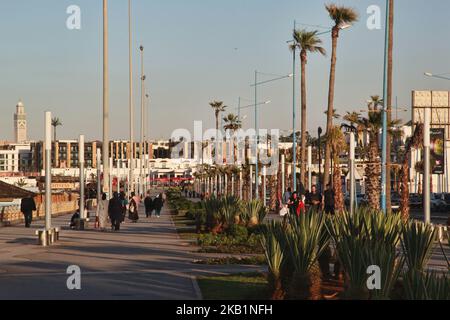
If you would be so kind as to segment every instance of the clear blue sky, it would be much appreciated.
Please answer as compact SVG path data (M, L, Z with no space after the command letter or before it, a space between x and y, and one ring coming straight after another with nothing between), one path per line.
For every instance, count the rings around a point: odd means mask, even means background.
M268 73L287 74L292 71L291 55L285 42L290 38L294 18L300 23L331 26L322 0L151 0L134 0L135 91L139 102L138 63L138 48L141 43L146 47L146 70L152 97L150 121L152 138L168 137L174 128L192 128L194 120L204 120L205 126L212 127L215 119L207 103L217 98L234 107L240 95L252 99L253 93L250 87L255 69ZM59 138L76 138L80 132L86 134L89 140L101 138L102 78L102 49L101 45L102 0L2 0L0 4L0 31L2 47L0 51L0 106L2 113L0 120L0 139L12 139L12 121L15 105L19 98L24 99L29 121L29 136L35 140L43 137L43 113L47 108L63 120L64 126L59 129ZM395 92L401 106L409 107L412 89L450 89L450 82L425 78L422 73L427 70L437 73L450 72L449 12L450 2L443 0L396 0L395 60ZM384 10L384 0L342 0L337 3L355 7L361 15L359 23L342 33L339 43L336 94L336 107L340 113L363 108L369 95L381 94L384 30L369 31L366 27L368 5L377 4ZM111 138L128 138L128 65L127 0L110 0ZM308 94L309 126L312 131L324 124L328 85L329 59L314 55L309 58L308 71ZM292 82L286 80L260 88L260 101L272 99L272 104L261 108L261 127L291 129ZM72 4L80 5L82 12L82 31L66 30L66 8ZM253 125L252 110L248 109L249 118L244 121L246 126ZM325 48L330 52L330 40L327 34L323 39Z

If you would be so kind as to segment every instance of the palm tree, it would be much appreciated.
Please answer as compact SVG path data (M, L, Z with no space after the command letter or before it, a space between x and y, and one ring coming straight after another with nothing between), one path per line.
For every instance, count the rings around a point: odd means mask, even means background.
M340 165L339 157L342 152L346 150L347 146L344 134L339 126L334 126L327 136L327 144L329 144L331 148L334 166L333 175L333 188L334 194L335 210L338 212L343 212L345 208L343 193L342 188L342 182L341 177L342 175Z
M222 101L214 101L209 104L212 108L214 112L216 121L216 129L218 132L219 128L219 123L220 113L225 111L226 107L227 108Z
M60 119L56 117L51 120L51 125L53 126L54 130L54 142L56 142L56 131L58 126L62 126L63 125Z
M292 50L299 49L300 53L301 69L301 151L300 155L301 171L300 180L303 185L306 185L306 142L307 120L307 105L306 82L306 66L308 53L319 53L326 56L326 52L324 48L320 46L322 42L317 35L318 31L308 31L304 29L300 30L294 30L293 37L295 42L290 46Z
M224 128L226 130L230 130L233 137L233 160L235 164L237 160L236 148L237 150L235 135L234 137L234 133L238 130L242 128L242 123L238 116L231 113L228 116L223 119L225 123Z
M387 86L387 119L388 123L392 121L392 107L393 85L393 55L394 33L393 31L394 27L394 0L389 0L389 6L390 10L389 17L389 30L388 53L388 63ZM388 176L386 180L386 207L391 209L391 153L392 137L388 132L387 147L387 153L386 164Z
M329 4L325 6L329 14L330 18L334 21L335 25L332 30L332 49L330 73L328 101L327 122L327 133L329 133L333 128L334 93L335 87L336 70L337 50L337 44L341 28L345 25L352 24L358 20L358 14L354 9L343 6L339 6L335 4ZM326 149L324 171L325 173L324 182L325 186L329 180L329 174L331 162L331 150L329 145L327 143Z

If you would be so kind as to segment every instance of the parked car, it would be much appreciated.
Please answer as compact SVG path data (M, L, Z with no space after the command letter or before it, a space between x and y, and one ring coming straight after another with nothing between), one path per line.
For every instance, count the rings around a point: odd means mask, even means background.
M443 193L444 200L446 203L446 211L450 209L450 193Z
M409 195L409 199L410 207L414 208L418 208L422 207L423 200L421 195L420 194L416 194L412 193Z
M444 197L444 194L440 193L432 193L431 196L431 210L434 211L445 211L447 206L447 204Z

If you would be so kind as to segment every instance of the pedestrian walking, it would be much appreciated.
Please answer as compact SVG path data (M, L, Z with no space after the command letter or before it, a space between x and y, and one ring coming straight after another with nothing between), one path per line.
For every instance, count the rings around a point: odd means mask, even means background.
M130 200L128 212L129 212L128 218L134 223L138 223L137 222L139 219L138 208L138 204L135 199L135 194L134 191L131 195L131 200Z
M36 205L34 199L31 197L26 197L21 200L21 212L23 213L25 221L25 227L30 229L31 225L33 216L33 211L36 211Z
M312 186L311 191L308 195L307 202L310 207L310 209L317 212L320 211L320 210L322 206L322 195L321 193L317 191L317 187L316 186Z
M150 190L149 192L148 190L147 195L144 201L146 217L149 218L149 217L151 218L152 217L153 209L153 200L150 194Z
M126 196L125 192L121 192L119 197L120 199L121 204L122 208L122 223L125 223L125 220L128 209L128 205L129 203Z
M155 211L157 219L158 217L159 219L161 215L161 211L164 205L163 196L163 194L159 194L154 200L153 204Z
M112 199L109 201L108 208L108 214L111 221L113 231L119 231L123 216L122 206L122 202L118 193L116 192L115 192Z
M107 197L106 193L102 193L102 198L98 204L99 208L99 213L98 211L99 216L98 218L99 224L99 228L102 232L106 230L106 226L108 223L108 219L109 213L108 215L109 205L109 200L108 202Z
M335 215L335 195L331 184L329 184L328 183L327 188L324 193L324 212L327 214Z

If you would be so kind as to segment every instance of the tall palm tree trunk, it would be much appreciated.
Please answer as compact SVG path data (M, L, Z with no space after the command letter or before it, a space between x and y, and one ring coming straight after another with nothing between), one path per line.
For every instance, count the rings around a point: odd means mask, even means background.
M301 152L300 157L301 169L300 180L304 187L306 184L306 142L307 120L307 107L306 84L306 73L307 55L305 50L302 50L301 55Z
M394 34L393 30L394 26L394 0L389 0L390 11L389 20L389 31L388 54L388 63L387 86L387 119L388 123L392 123L392 106L393 84L393 54ZM391 142L392 137L388 131L387 148L387 153L386 164L387 168L386 191L386 205L389 211L391 208L391 173L392 175L391 166Z
M335 26L332 31L332 46L331 65L330 69L329 90L328 100L327 121L327 134L331 132L333 125L334 102L335 88L336 69L337 55L337 45L339 34L339 27ZM325 152L324 175L324 184L325 186L329 183L330 179L331 157L331 149L329 144L326 144Z
M376 135L372 134L370 139L369 152L368 158L369 162L366 167L366 174L367 178L366 183L366 192L368 200L369 206L374 210L380 210L380 186L381 165L379 157L379 153L378 144L376 141Z

